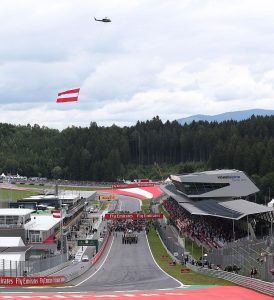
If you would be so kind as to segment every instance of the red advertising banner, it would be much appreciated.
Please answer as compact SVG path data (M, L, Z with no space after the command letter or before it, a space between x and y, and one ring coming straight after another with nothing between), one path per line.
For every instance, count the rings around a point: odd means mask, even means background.
M156 184L152 183L149 183L145 182L144 183L140 183L124 184L116 184L112 185L112 189L128 188L146 187L152 187Z
M57 276L37 277L30 277L26 276L18 277L10 277L0 276L0 286L34 286L49 285L62 284L66 281L65 280L64 276Z
M129 220L148 219L163 219L163 214L161 213L148 213L144 214L140 213L134 213L130 214L130 213L125 214L121 214L117 213L117 214L112 213L112 214L107 213L106 215L105 213L105 219L108 220Z

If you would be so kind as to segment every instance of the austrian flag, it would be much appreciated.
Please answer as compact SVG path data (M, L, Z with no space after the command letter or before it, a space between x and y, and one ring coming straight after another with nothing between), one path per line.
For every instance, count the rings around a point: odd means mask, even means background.
M65 91L58 93L58 97L56 101L58 103L69 102L73 102L78 100L78 96L79 94L80 88L75 88L77 89L73 89Z
M61 218L61 211L59 210L54 210L52 211L53 217L54 218Z

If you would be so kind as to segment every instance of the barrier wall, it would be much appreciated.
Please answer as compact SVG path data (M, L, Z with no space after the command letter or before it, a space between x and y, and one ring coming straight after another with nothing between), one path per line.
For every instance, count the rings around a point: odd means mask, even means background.
M7 277L1 276L0 279L0 286L32 286L51 285L62 284L66 281L65 280L64 276L58 276L38 277L30 277L26 276L14 277Z
M97 254L93 257L91 261L92 262L92 266L93 265L98 261L102 254L104 250L109 239L110 234L108 233L106 237Z

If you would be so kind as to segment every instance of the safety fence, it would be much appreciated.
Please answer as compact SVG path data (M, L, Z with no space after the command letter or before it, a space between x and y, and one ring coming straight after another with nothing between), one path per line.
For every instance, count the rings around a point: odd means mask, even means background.
M21 261L6 260L4 259L0 260L0 276L23 276L36 274L55 267L64 263L67 261L67 256L66 254L60 255L62 254L55 256L51 257L33 260Z
M257 279L244 276L236 274L237 273L228 272L220 270L209 269L206 267L201 267L197 266L187 263L187 267L196 272L215 277L224 279L234 283L241 286L252 289L265 294L272 296L274 296L274 283L267 282Z
M101 246L98 252L92 259L92 263L93 265L98 261L102 254L105 248L110 236L110 233L108 232L104 239L104 241Z

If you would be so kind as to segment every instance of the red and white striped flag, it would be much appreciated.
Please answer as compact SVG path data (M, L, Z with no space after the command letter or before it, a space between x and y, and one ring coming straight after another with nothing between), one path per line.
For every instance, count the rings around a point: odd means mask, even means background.
M75 88L77 89L73 89L65 91L58 93L58 97L56 101L58 103L69 102L73 102L78 100L78 96L79 94L80 88Z
M61 211L59 210L53 210L52 213L53 213L53 217L56 218L61 218Z

